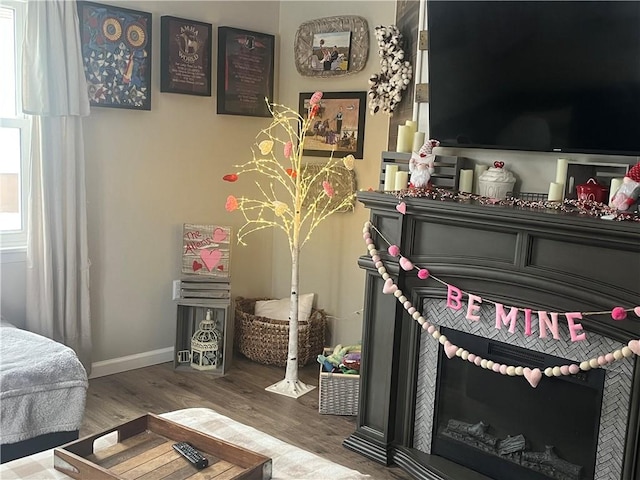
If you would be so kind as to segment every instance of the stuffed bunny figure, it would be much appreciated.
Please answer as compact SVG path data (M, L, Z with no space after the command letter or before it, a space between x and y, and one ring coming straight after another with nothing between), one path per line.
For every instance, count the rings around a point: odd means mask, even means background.
M417 153L413 151L409 162L410 180L410 188L431 188L431 176L434 172L435 153L433 155L433 148L439 146L440 142L432 139L426 142Z

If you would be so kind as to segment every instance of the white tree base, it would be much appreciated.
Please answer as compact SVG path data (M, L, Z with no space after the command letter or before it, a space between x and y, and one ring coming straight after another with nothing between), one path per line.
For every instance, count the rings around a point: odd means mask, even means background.
M286 379L284 379L270 386L265 388L265 390L270 392L279 394L294 398L297 398L307 393L316 388L315 386L305 384L299 380L295 381L291 381Z

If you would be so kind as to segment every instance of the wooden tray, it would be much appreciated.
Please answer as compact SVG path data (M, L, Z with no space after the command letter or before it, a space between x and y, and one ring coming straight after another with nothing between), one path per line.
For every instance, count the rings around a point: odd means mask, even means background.
M54 450L54 468L76 479L87 480L123 479L160 480L207 479L224 480L238 479L257 480L271 480L272 460L262 455L215 438L203 433L149 413L136 419L101 433L66 444ZM179 441L189 442L209 459L209 466L199 471L172 448L172 444ZM117 432L118 443L94 453L94 440L113 432Z

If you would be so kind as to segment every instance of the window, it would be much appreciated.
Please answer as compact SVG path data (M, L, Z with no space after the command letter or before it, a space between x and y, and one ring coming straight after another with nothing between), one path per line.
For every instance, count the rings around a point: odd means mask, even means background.
M0 64L4 73L0 76L0 248L26 247L26 202L28 190L27 167L30 138L30 121L21 111L21 53L24 30L25 4L17 1L4 0L0 8Z

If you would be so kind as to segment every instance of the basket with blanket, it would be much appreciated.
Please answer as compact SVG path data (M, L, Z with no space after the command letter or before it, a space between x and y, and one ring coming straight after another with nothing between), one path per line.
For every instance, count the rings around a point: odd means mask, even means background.
M250 298L237 297L235 303L235 313L234 340L235 348L246 357L259 363L270 365L285 366L287 361L289 334L289 298L278 300L274 300L263 298ZM326 327L326 313L322 310L316 309L312 307L314 294L299 294L298 323L298 365L303 366L316 359L317 355L323 352Z

